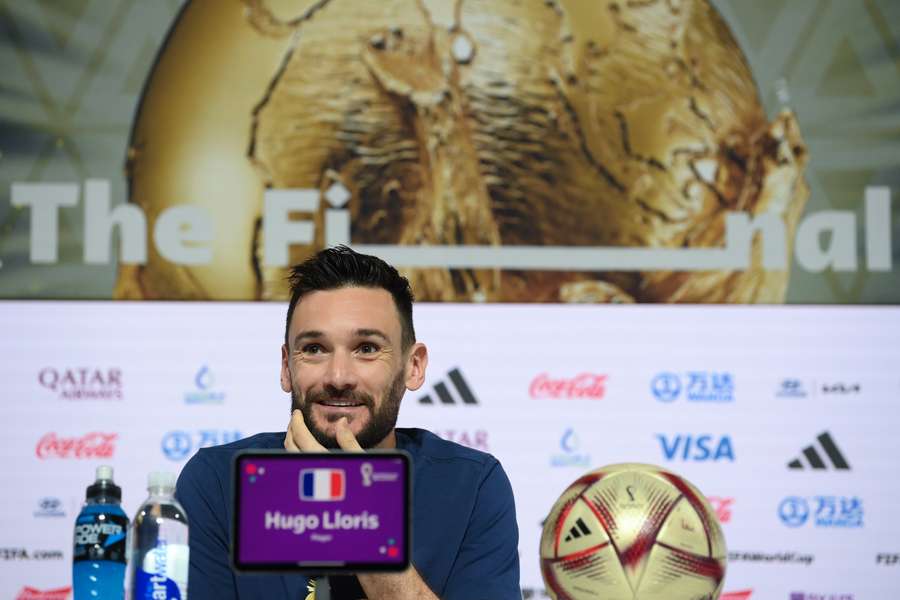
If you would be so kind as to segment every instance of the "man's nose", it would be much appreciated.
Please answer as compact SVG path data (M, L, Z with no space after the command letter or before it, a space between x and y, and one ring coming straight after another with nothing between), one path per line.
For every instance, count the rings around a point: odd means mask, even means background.
M357 378L353 366L353 361L349 352L339 351L334 351L328 365L323 383L326 388L330 388L341 391L354 389L357 384Z

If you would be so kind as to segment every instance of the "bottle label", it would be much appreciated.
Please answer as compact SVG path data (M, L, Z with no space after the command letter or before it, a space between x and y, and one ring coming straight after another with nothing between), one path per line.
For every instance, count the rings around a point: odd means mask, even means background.
M125 515L113 514L80 514L76 521L74 535L73 562L102 560L126 563L126 540L128 525L128 519Z
M184 544L170 544L161 538L155 547L145 555L143 562L136 570L132 600L187 600L187 583L189 563L189 547Z

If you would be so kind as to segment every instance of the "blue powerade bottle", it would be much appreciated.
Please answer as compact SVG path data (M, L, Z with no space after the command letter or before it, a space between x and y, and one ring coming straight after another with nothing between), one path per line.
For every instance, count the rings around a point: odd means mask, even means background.
M121 506L121 488L113 483L113 469L109 466L99 466L96 470L96 481L86 489L86 502L75 522L73 561L73 600L121 600L124 595L124 578L126 567L126 558L128 518Z

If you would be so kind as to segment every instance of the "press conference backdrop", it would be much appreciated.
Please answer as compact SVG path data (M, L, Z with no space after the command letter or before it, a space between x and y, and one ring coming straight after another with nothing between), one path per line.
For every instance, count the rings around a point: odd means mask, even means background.
M284 299L286 267L325 246L345 242L385 257L408 274L420 301L592 302L897 303L900 299L898 215L900 62L900 4L889 0L760 2L529 0L386 0L375 2L292 0L196 0L190 3L83 0L72 2L0 2L0 55L4 71L0 110L0 298Z
M900 597L897 484L900 312L900 295L897 192L900 181L900 3L887 0L622 1L259 0L0 2L0 368L8 508L0 514L0 599L67 599L72 523L96 464L113 463L133 514L151 468L179 469L198 448L285 426L289 403L276 382L287 266L330 244L345 243L388 259L409 277L418 300L419 334L433 348L428 383L405 399L400 421L498 455L513 480L520 525L524 596L543 596L536 555L541 521L561 489L589 468L623 460L661 464L691 479L710 497L724 526L730 550L726 590L729 600ZM174 300L275 302L169 303Z
M661 307L425 304L417 308L417 334L431 349L426 383L403 398L399 425L428 428L445 438L494 454L503 463L515 491L525 597L545 598L538 563L541 523L561 491L585 471L607 464L630 461L658 464L690 479L710 498L722 522L729 550L725 590L755 600L814 598L869 600L900 597L900 510L896 460L900 452L898 393L900 389L900 310L895 308ZM270 303L5 303L0 310L3 401L0 417L5 473L0 598L15 598L28 588L44 591L69 588L73 521L97 464L113 464L128 514L133 515L145 495L146 474L153 469L179 470L198 448L227 442L259 432L285 429L291 400L278 386L284 306Z

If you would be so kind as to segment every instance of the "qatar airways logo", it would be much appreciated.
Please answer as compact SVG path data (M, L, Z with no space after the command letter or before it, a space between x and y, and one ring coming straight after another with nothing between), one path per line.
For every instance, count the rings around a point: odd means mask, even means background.
M604 374L582 373L570 378L554 378L546 373L541 373L532 382L529 389L529 393L532 398L543 399L593 399L598 400L603 398L606 392L606 385L608 376Z
M118 437L118 433L91 432L79 437L60 437L51 432L44 435L37 443L35 452L38 459L87 459L112 458L115 450L115 443Z
M57 394L60 399L69 400L123 400L122 370L116 368L98 368L80 367L59 369L52 367L46 367L39 372L37 378L41 386Z

